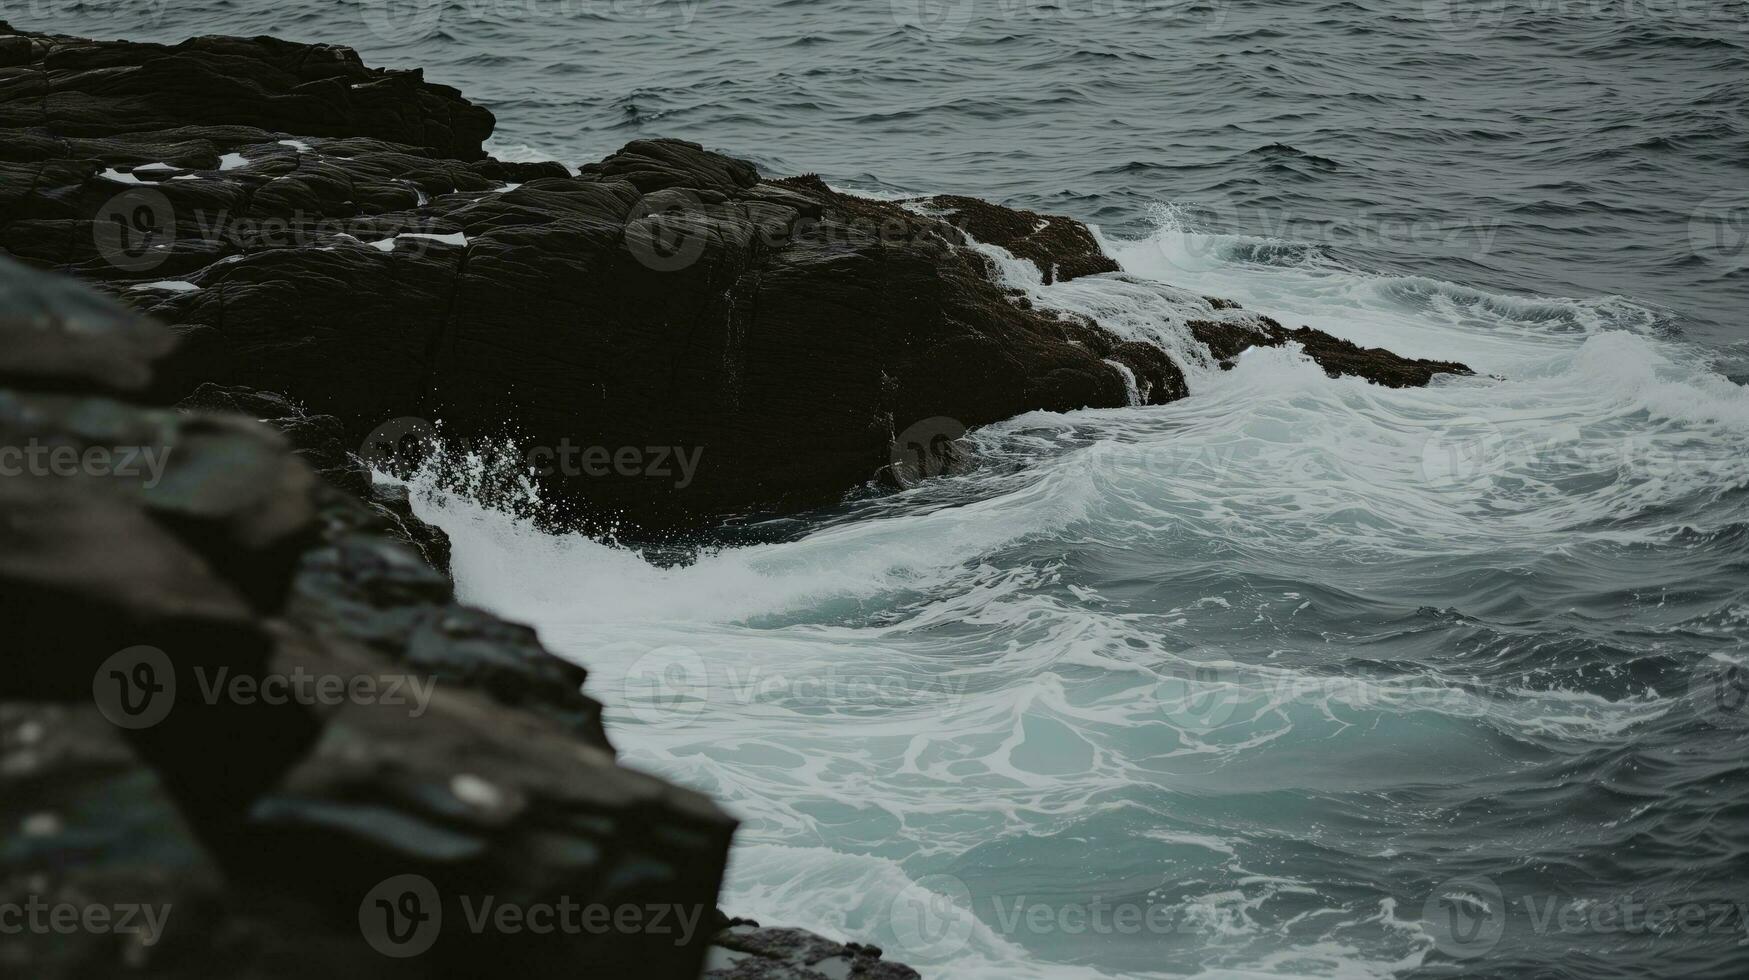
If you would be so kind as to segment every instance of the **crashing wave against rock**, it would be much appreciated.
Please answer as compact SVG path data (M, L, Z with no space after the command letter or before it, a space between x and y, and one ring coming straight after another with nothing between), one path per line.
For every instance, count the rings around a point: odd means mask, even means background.
M0 820L19 831L0 858L0 903L32 915L103 909L106 928L27 928L8 938L0 962L50 980L136 971L166 977L485 976L511 960L534 976L765 977L917 978L872 948L727 921L714 909L734 821L703 797L617 765L595 701L579 692L586 671L546 652L532 630L454 601L451 582L410 546L442 546L442 534L393 507L340 490L369 481L362 466L319 436L332 427L281 400L205 386L191 404L271 413L288 435L244 416L177 409L155 397L151 360L172 350L168 331L67 281L0 261L0 444L24 452L0 484L0 606L18 651L0 677ZM485 902L556 921L558 929L469 925ZM406 918L373 926L378 903ZM636 928L599 927L629 913Z
M530 630L453 601L444 534L413 517L404 493L376 485L350 448L444 424L448 437L499 437L508 418L519 443L548 449L538 479L588 516L663 530L827 502L873 479L905 480L895 445L922 421L943 419L945 436L1029 411L1166 403L1187 394L1182 371L1162 349L1114 337L1087 318L1038 308L1002 283L974 241L1003 247L1054 283L1117 269L1081 223L954 196L886 203L836 192L814 176L766 180L750 164L678 140L640 140L583 169L488 159L492 114L415 72L368 69L349 48L209 36L170 46L40 35L0 26L0 248L26 265L69 272L120 297L132 310L12 262L0 262L0 424L9 445L63 447L108 469L48 467L0 482L0 603L23 652L0 678L0 811L29 833L0 859L4 898L173 906L177 912L148 943L97 933L27 936L0 956L50 978L147 966L159 976L278 976L286 969L381 976L483 975L511 960L535 975L915 978L873 948L721 919L713 909L734 822L704 798L618 766L580 668L550 656ZM1463 366L1410 360L1243 314L1215 299L1191 329L1221 362L1254 345L1299 342L1327 371L1416 385ZM669 910L669 928L523 932L466 929L470 898L509 904ZM256 697L291 678L328 678L370 697ZM656 451L684 462L685 480L654 479ZM156 463L124 474L114 463L130 448ZM402 955L428 935L430 956Z

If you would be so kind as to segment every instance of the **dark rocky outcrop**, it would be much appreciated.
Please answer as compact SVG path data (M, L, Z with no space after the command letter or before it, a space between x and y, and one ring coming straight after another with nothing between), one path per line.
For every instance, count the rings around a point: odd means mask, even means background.
M8 625L8 661L0 676L0 900L24 908L102 910L103 928L30 928L0 944L0 972L37 977L478 977L512 962L531 976L696 978L709 937L619 929L543 934L470 929L464 899L514 904L691 909L694 923L712 915L733 822L704 798L618 766L600 725L599 705L579 691L585 672L546 653L531 631L453 602L449 582L402 545L372 530L371 506L322 484L284 436L246 417L184 412L152 400L151 364L167 347L167 331L74 285L0 259L0 350L16 351L51 336L64 367L43 356L0 388L0 614ZM370 925L374 897L433 916L429 951L409 957Z
M1462 363L1406 358L1381 348L1362 348L1351 342L1308 327L1290 330L1271 318L1263 316L1250 321L1226 321L1196 320L1188 324L1193 336L1208 348L1212 357L1224 368L1230 368L1240 352L1253 347L1278 347L1290 343L1299 344L1310 358L1322 366L1330 377L1351 376L1363 378L1373 383L1396 388L1426 386L1438 374L1466 375L1474 373ZM1238 305L1227 301L1222 308L1235 310Z
M328 523L379 534L412 547L435 572L448 575L451 544L443 531L414 515L407 489L398 483L375 481L357 446L346 441L344 425L334 416L316 415L281 394L204 382L177 403L179 408L251 417L272 426L286 438L291 449L321 478L322 487L318 489L319 507Z
M480 145L496 125L492 113L463 99L454 88L423 82L422 70L367 69L354 50L343 46L302 44L266 37L206 36L168 45L32 34L2 24L8 36L0 37L0 68L31 67L0 76L0 128L11 130L5 156L15 161L104 155L103 142L124 134L140 134L144 145L174 134L167 156L190 168L218 167L226 136L213 141L184 127L211 131L232 126L313 136L368 136L466 160L484 158Z
M509 438L553 497L602 522L622 517L648 530L716 524L733 515L826 503L872 479L891 479L900 436L918 422L944 416L970 428L1034 410L1165 403L1186 393L1180 366L1147 344L1123 343L1085 318L1041 309L997 283L967 234L1034 262L1048 281L1115 270L1081 223L952 196L895 204L834 193L816 178L763 179L750 164L676 140L639 140L574 176L557 164L511 164L484 157L491 114L415 73L366 69L349 49L264 39L198 38L173 46L49 37L1 27L0 132L0 247L23 261L99 283L183 333L181 352L157 374L177 398L203 383L292 396L316 422L293 433L301 449L359 445L378 426L410 418L442 422L447 439ZM1315 330L1291 336L1331 369L1389 383L1418 383L1450 368L1355 349ZM1250 317L1252 343L1281 342L1275 330ZM1243 316L1210 299L1210 322ZM94 362L81 373L103 378L115 365Z
M798 929L762 928L756 922L737 920L719 935L706 960L703 980L919 980L920 974L906 966L884 960L881 948L854 943L838 944Z
M1104 254L1088 228L1075 220L1004 207L970 197L941 194L924 202L977 241L1002 247L1017 257L1034 262L1047 284L1093 274L1119 271L1119 263Z

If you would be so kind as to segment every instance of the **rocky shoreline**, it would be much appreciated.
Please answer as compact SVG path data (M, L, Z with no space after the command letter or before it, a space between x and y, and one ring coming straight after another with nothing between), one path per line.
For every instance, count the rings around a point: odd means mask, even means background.
M829 503L872 480L892 484L907 429L934 418L970 428L1031 411L1164 403L1186 394L1180 368L1152 344L1121 341L1085 317L1037 308L999 284L974 238L1034 262L1047 282L1116 270L1081 223L953 196L899 204L835 193L816 177L766 179L749 164L678 140L637 140L573 177L560 163L505 163L484 155L492 114L417 72L366 68L349 48L210 36L170 46L13 34L0 42L1 247L24 262L96 283L177 330L184 342L159 371L173 389L216 383L289 396L338 423L343 441L358 446L382 426L441 422L446 440L512 442L534 466L544 491L582 521L656 533ZM1192 327L1225 358L1247 346L1296 340L1331 370L1389 384L1417 384L1460 365L1413 361L1309 331L1294 334L1225 300L1211 299Z
M1181 368L1152 344L1121 341L1087 318L1039 308L1002 284L975 242L1003 247L1054 282L1117 270L1081 223L952 196L891 203L837 193L816 177L764 178L749 164L678 140L640 140L574 174L558 163L503 163L485 155L492 114L417 72L367 68L349 48L210 36L168 46L31 34L0 23L0 251L0 442L25 463L0 480L0 607L21 637L14 669L0 675L0 801L8 830L0 902L174 908L155 934L35 932L0 948L0 962L45 977L107 975L278 977L320 969L342 976L479 976L510 961L534 975L914 978L873 948L724 920L714 907L734 822L706 798L618 766L582 669L548 654L531 630L454 602L445 536L413 516L404 492L372 482L369 471L441 429L445 441L506 440L537 465L535 479L579 523L657 535L829 503L870 483L894 485L931 471L956 432L1026 412L1166 403L1187 394ZM1412 386L1464 366L1401 358L1211 300L1188 328L1223 363L1250 346L1297 343L1329 372ZM672 909L670 925L547 931L467 928L472 898L487 895L518 908Z

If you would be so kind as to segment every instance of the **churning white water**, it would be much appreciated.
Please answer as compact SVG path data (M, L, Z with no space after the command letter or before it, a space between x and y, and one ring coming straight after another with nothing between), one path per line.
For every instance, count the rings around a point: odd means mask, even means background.
M1196 233L1166 208L1152 237L1104 243L1124 272L1045 287L1030 267L992 250L1008 277L1043 305L1087 313L1115 332L1164 344L1188 370L1192 396L1167 407L1031 414L971 433L977 468L818 517L799 539L709 552L685 567L658 567L634 552L576 535L554 535L422 477L417 509L450 534L462 598L535 625L550 648L585 665L625 762L711 794L743 821L722 905L729 913L881 945L931 978L1247 976L1384 977L1415 970L1433 953L1422 902L1459 872L1536 882L1539 854L1563 853L1595 879L1618 823L1657 838L1640 806L1587 797L1584 784L1631 784L1635 753L1668 742L1694 665L1749 638L1745 526L1749 392L1709 372L1700 352L1657 332L1657 315L1624 299L1580 301L1490 294L1447 283L1346 270L1286 241ZM1465 361L1479 373L1408 391L1331 378L1293 349L1250 351L1223 373L1189 344L1185 319L1211 316L1204 294L1402 354Z

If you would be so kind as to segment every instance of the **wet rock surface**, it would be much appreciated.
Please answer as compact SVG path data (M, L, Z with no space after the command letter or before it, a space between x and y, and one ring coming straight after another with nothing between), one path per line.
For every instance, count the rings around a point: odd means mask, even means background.
M451 545L445 532L414 515L408 491L403 485L375 480L368 462L359 455L359 447L346 443L344 426L335 416L313 415L305 407L280 394L205 382L178 402L178 408L250 418L270 426L284 436L294 454L299 457L321 478L317 506L329 527L372 532L410 546L434 571L448 575Z
M292 397L313 422L286 427L296 441L353 446L395 419L441 420L447 440L501 442L575 518L654 531L711 526L731 517L827 504L872 480L892 483L907 431L937 418L970 428L1030 411L1166 403L1187 393L1181 369L1162 351L1116 338L1086 318L1038 308L1000 283L973 239L1004 247L1056 282L1117 269L1077 221L948 196L898 204L835 193L815 177L766 179L747 163L679 140L639 140L573 176L563 165L495 162L482 152L491 114L416 73L369 69L348 49L265 39L201 38L171 46L49 37L10 30L1 44L0 247L22 261L96 282L177 329L185 341L156 377L177 398L203 383ZM1408 385L1453 368L1359 349L1314 330L1291 336L1328 369ZM128 384L101 361L76 372L81 386ZM1241 341L1285 343L1259 320ZM0 355L0 375L33 370L31 366L12 354Z
M975 198L940 194L923 202L977 241L1002 247L1017 257L1033 262L1046 283L1070 280L1082 276L1119 270L1119 263L1104 254L1088 228L1075 220L996 205Z
M7 26L8 36L0 37L0 67L32 66L35 71L9 72L0 80L0 127L21 131L9 145L9 158L49 157L57 150L101 154L101 148L80 142L138 133L176 133L180 128L242 126L316 136L368 135L465 159L484 157L479 146L496 124L490 112L465 100L453 88L424 82L420 69L400 71L366 68L354 50L342 46L298 43L267 37L202 36L174 45L87 39L19 31ZM188 131L170 145L182 163L217 165L221 148ZM65 141L62 147L44 147L37 141Z
M695 927L713 909L733 822L705 798L619 766L601 728L599 705L579 691L585 671L549 655L531 631L453 602L450 582L405 545L368 529L368 506L319 481L285 436L250 418L194 413L111 395L81 372L122 350L136 358L109 373L145 392L166 330L102 299L67 302L80 288L0 259L0 324L7 333L67 326L66 373L44 364L0 387L0 444L22 450L21 463L0 480L0 608L15 643L0 688L1 901L105 917L103 928L30 931L0 951L7 972L39 977L138 976L484 976L513 959L531 975L697 977L708 938ZM547 932L468 925L486 895L499 905L671 909L667 926ZM374 896L409 915L401 936L370 926ZM675 925L688 908L695 929L683 937Z
M707 956L703 980L919 980L920 974L906 966L884 960L881 948L854 943L840 944L801 930L780 928L762 928L756 923L742 920L722 932Z
M1208 348L1212 357L1224 368L1230 368L1238 354L1251 347L1279 347L1290 343L1297 344L1332 377L1350 376L1363 378L1373 383L1396 388L1425 386L1440 374L1471 375L1471 369L1461 363L1406 358L1381 348L1363 348L1351 342L1308 327L1289 329L1265 315L1246 322L1195 320L1188 324L1193 336ZM1227 303L1223 308L1234 309L1236 304Z

